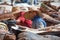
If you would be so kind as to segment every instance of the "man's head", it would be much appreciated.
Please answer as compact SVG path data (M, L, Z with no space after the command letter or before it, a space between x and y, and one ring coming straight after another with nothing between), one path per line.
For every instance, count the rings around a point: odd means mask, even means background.
M31 10L27 12L24 14L24 17L27 19L33 19L36 15L42 17L43 16L41 12L42 11L36 10Z

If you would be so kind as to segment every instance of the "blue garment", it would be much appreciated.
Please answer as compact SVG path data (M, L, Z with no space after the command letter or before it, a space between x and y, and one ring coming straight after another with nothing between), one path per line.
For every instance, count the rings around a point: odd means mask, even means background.
M22 3L27 3L28 0L22 0Z
M17 1L14 3L27 3L28 0L21 0L21 2Z
M33 20L31 21L33 21L33 25L38 27L38 29L41 23L44 27L46 27L46 23L41 17L37 16L35 16Z
M37 4L37 0L34 0L34 4Z
M35 5L39 4L38 3L38 0L33 0L33 4ZM32 0L26 0L29 5L31 5L32 4Z

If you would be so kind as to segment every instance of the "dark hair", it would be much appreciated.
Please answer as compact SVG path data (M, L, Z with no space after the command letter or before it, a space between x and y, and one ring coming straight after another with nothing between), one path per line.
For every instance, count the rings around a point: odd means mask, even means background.
M33 12L36 12L36 15L42 17L44 16L42 14L41 11L37 11L33 10Z

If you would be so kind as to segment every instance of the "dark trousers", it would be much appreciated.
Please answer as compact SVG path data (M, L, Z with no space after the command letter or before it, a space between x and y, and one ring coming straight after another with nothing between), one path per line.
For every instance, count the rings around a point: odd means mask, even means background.
M16 23L16 21L14 20L3 20L5 21L0 21L2 22L6 24L7 24L7 25L10 31L12 25L13 27Z

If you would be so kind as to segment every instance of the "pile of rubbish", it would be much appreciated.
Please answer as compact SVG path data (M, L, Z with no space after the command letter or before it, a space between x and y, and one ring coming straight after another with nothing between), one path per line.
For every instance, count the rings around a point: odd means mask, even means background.
M30 7L26 7L12 6L8 5L8 7L6 7L6 5L7 3L0 4L1 5L0 8L0 40L60 40L60 6L58 7L55 6L50 4L50 1L46 2L45 0L41 5L41 7L40 8ZM27 11L25 10L28 9Z

